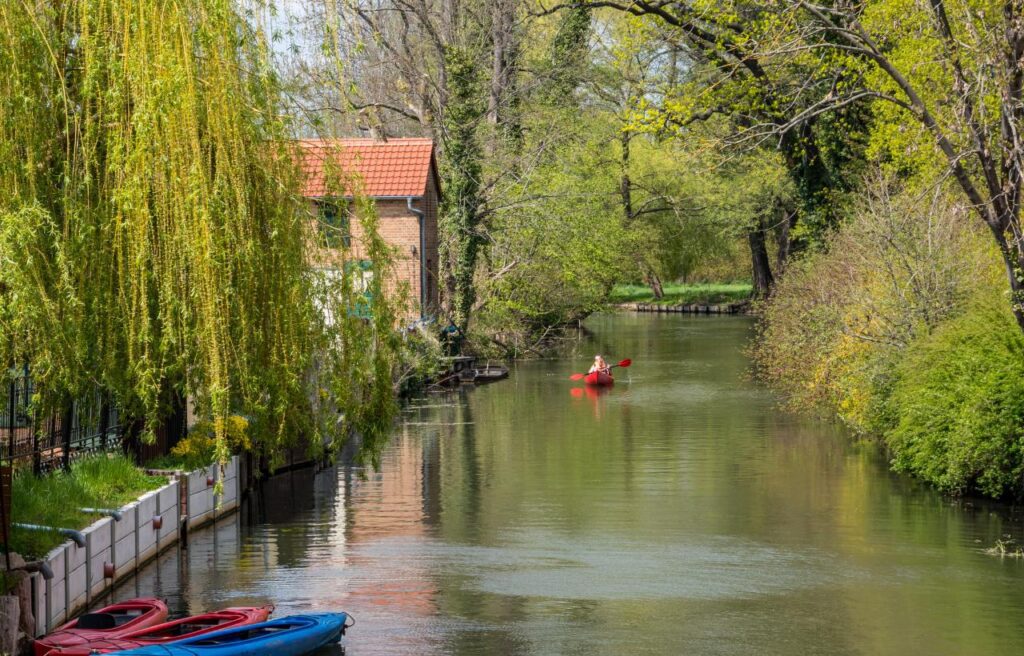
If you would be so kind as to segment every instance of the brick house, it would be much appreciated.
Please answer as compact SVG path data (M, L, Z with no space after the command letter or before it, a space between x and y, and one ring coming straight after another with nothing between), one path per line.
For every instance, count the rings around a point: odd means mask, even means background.
M438 207L441 197L434 142L425 138L392 138L385 140L366 138L345 138L328 140L300 140L300 162L304 177L304 193L315 205L321 230L326 230L326 244L351 247L351 257L365 261L366 255L360 222L351 220L353 189L373 200L379 219L379 235L396 250L392 278L384 283L391 290L405 284L409 292L408 318L423 318L434 314L438 306ZM327 181L332 178L339 180L332 185ZM331 186L342 193L328 191Z

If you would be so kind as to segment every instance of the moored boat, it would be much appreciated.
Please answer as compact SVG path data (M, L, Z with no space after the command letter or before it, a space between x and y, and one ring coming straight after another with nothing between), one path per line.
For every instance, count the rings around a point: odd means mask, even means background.
M156 625L164 621L168 614L168 608L163 601L153 598L137 598L111 605L94 612L84 614L34 642L33 649L34 656L44 656L52 651L74 647L105 639L116 638Z
M154 645L118 652L119 656L262 656L272 654L276 656L300 656L340 640L346 629L354 623L346 612L297 615L281 618L261 623L221 630L194 637L159 645Z
M179 619L157 625L116 638L108 638L68 648L57 648L48 652L48 656L84 656L128 650L153 645L162 645L238 626L249 625L267 621L274 606L263 607L236 607Z
M597 371L587 374L584 379L585 384L593 386L606 386L614 384L614 378L609 372L601 371Z

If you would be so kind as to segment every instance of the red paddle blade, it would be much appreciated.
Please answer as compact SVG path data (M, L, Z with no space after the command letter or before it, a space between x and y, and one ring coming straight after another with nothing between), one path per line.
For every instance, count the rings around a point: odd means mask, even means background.
M570 376L570 380L575 381L581 380L586 377L586 374L578 373Z
M631 359L624 359L617 364L617 366L625 368L625 367L629 367L632 363Z

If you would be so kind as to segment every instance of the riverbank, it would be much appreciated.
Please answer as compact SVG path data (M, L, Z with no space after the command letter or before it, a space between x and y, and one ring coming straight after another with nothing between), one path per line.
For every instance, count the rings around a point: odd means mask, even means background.
M35 476L29 471L20 471L13 476L12 494L12 524L9 549L30 560L41 557L63 541L63 536L58 531L30 530L16 526L22 524L76 530L84 529L104 514L96 510L118 508L145 493L165 485L168 479L164 476L151 476L136 467L123 455L101 454L86 457L74 462L67 472L59 471L42 476Z
M214 465L189 472L168 472L146 477L163 483L131 501L108 509L105 516L67 535L71 538L60 542L40 557L47 569L30 575L32 633L37 636L49 632L85 608L107 597L119 582L131 576L169 547L186 540L189 532L234 512L239 506L243 492L243 482L250 478L240 457L235 456L223 467Z
M852 432L884 443L893 470L914 476L951 495L976 494L1007 500L1024 499L1024 336L1010 309L1002 267L989 246L987 231L966 228L956 207L922 203L910 195L882 212L865 212L849 218L834 235L829 249L808 254L789 268L762 309L762 327L753 350L761 376L783 394L792 410L837 415Z
M673 306L690 305L728 305L749 301L753 291L752 284L745 282L733 282L731 283L668 283L663 285L663 298L657 299L650 287L644 285L622 284L614 286L609 297L609 303L613 305L634 304L653 304Z

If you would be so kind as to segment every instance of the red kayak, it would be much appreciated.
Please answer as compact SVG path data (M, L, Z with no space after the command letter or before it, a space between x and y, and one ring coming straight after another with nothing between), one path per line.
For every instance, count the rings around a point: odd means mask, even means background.
M610 373L601 371L596 371L586 375L584 379L586 385L595 386L608 386L614 384L614 378Z
M54 649L48 652L49 656L84 656L128 650L154 645L161 645L219 630L266 621L273 610L273 605L262 607L236 607L184 618L164 623L118 637L106 638L70 647Z
M87 613L64 625L52 633L34 642L33 650L34 656L44 656L52 651L81 646L93 642L120 637L151 627L164 621L168 614L168 608L163 601L153 598L138 598L105 607L91 613Z

